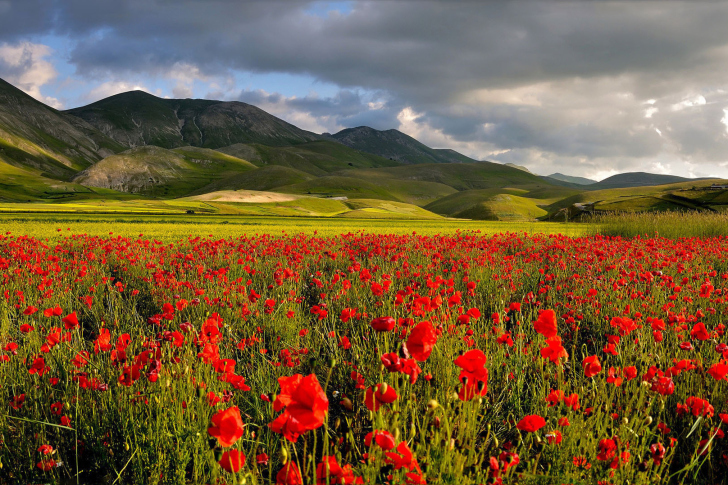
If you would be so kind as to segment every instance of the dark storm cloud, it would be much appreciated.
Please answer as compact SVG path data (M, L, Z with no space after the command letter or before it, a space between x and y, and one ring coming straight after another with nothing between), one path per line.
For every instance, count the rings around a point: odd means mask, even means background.
M409 124L431 142L467 148L472 155L502 152L532 160L562 160L577 171L596 162L628 166L663 157L667 154L694 163L712 163L724 160L727 147L723 109L728 107L728 98L719 90L728 89L725 68L728 63L728 4L715 2L514 1L510 2L382 1L356 2L347 14L311 15L312 2L286 1L189 0L183 1L116 0L0 1L0 12L10 8L12 21L0 14L0 42L49 31L78 41L69 58L82 76L103 78L142 75L162 76L180 66L194 66L204 76L227 76L233 71L300 74L341 87L339 94L328 98L312 96L294 98L260 91L242 91L239 99L276 108L278 113L304 113L326 127L366 124L379 128L400 127L398 117L406 106L416 115ZM673 109L687 97L704 94L708 102L690 109ZM363 93L380 93L378 99L368 99ZM33 6L44 13L33 17Z

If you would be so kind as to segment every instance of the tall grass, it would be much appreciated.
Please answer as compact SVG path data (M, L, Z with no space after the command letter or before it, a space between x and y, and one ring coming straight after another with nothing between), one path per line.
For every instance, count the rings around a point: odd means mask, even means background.
M682 237L715 237L728 235L728 213L722 212L659 212L624 213L605 215L597 215L588 221L593 225L592 232L610 236L632 237L643 236L659 236L671 239L676 239Z

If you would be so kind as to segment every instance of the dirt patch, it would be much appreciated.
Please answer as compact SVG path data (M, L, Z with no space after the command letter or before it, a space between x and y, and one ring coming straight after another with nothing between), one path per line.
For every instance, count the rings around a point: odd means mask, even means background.
M224 190L187 198L190 200L213 202L228 202L251 203L263 203L284 202L296 200L303 197L300 196L270 192L247 190Z

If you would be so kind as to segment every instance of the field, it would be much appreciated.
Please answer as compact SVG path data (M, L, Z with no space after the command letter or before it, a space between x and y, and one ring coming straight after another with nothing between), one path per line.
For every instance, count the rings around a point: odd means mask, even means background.
M304 218L143 215L41 214L3 214L0 257L0 483L211 483L393 483L532 483L537 484L720 483L728 468L728 444L723 440L728 398L724 315L728 309L728 241L724 238L680 239L585 236L590 226L576 224Z

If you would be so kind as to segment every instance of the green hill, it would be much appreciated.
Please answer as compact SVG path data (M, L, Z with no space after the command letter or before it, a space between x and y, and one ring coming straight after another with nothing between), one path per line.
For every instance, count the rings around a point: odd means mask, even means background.
M255 166L244 160L211 150L189 147L168 150L154 146L136 148L105 158L77 175L73 181L88 186L106 188L126 192L166 198L183 196L208 185L217 180L223 180L247 171L254 170Z
M240 102L228 102L194 99L162 99L142 91L133 91L112 96L86 106L64 112L85 121L122 145L129 147L153 145L165 148L173 148L190 145L214 149L239 143L258 143L275 146L286 146L321 139L319 135L302 130L251 105Z
M554 179L579 185L589 185L597 183L597 181L590 179L582 177L565 175L560 173L554 173L547 176L551 179Z
M522 189L480 189L462 191L452 195L445 197L425 206L427 210L450 217L484 220L497 220L514 221L533 220L547 215L547 211L539 206L540 200L524 197L528 192Z
M345 173L349 177L361 178L367 180L377 180L383 178L407 181L432 182L448 186L458 191L462 190L526 186L532 189L543 187L554 187L535 175L501 164L489 162L478 162L469 164L423 164L416 167L404 166L364 170L352 170Z
M693 179L670 175L654 174L643 172L632 172L614 175L598 182L591 184L586 187L589 190L598 190L614 188L622 188L648 186L653 186L678 183L683 182L688 182L702 179Z
M706 179L655 186L618 188L582 192L554 202L547 207L551 217L555 217L563 211L569 209L569 218L587 212L633 212L679 210L728 210L728 190L713 190L709 188L712 183L722 184L727 182L719 179Z
M315 176L320 176L344 170L362 168L399 166L400 164L378 156L357 151L335 142L327 140L310 142L290 147L278 147L255 144L238 144L227 147L220 148L219 151L243 158L260 167L270 165L284 166L308 173Z

